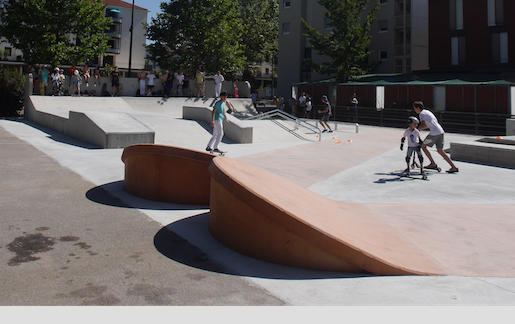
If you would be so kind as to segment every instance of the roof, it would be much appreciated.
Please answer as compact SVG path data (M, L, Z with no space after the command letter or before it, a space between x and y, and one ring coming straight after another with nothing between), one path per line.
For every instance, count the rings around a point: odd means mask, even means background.
M112 6L126 8L132 8L132 4L124 1L118 0L103 0L103 3L107 5ZM146 9L135 5L134 8L140 10L144 10L149 11Z
M467 74L445 73L414 73L402 74L371 74L358 76L350 80L346 83L337 82L334 78L311 82L302 82L294 84L295 86L313 84L348 85L370 85L374 86L381 85L515 85L515 74L494 74L490 75L482 74Z

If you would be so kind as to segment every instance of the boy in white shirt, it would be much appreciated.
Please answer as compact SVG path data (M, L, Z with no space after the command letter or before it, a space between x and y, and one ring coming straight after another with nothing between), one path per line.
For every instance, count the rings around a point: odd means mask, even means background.
M428 129L430 130L429 135L423 140L422 148L424 152L432 163L424 168L429 169L439 169L426 146L431 147L436 144L437 152L448 162L452 169L447 170L448 173L454 173L459 172L458 168L455 166L451 160L443 150L444 136L444 131L437 119L432 112L424 109L424 105L422 101L416 101L412 104L414 109L419 115L421 121L418 130Z
M420 133L417 128L419 122L416 117L411 116L408 120L409 128L405 130L401 142L400 149L403 150L404 144L407 137L408 141L408 145L407 154L405 160L407 164L407 169L403 172L405 176L410 176L410 159L414 152L416 152L418 156L420 163L420 172L425 180L425 174L423 170L423 157L421 153L420 148L419 142L421 142Z

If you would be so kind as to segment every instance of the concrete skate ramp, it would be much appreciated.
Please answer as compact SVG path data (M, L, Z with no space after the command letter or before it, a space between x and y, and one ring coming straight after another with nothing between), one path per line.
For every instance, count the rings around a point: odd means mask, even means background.
M215 157L209 168L211 174L210 223L210 230L213 236L224 245L238 252L254 258L284 265L321 270L352 272L368 272L380 275L449 275L448 271L363 205L330 200L288 180L257 167L227 157Z
M94 145L101 148L123 148L130 145L140 143L154 143L155 132L124 111L131 108L121 100L106 100L114 98L85 98L63 97L29 96L25 104L25 118L38 124L52 129L64 134Z
M123 150L122 160L125 164L125 172L124 189L131 194L143 198L156 201L193 205L208 205L210 197L210 176L208 168L214 155L182 148L160 145L142 145L129 146Z

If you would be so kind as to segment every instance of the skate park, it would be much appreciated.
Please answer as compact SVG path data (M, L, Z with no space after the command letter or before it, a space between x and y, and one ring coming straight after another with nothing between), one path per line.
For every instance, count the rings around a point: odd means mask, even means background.
M242 255L219 243L209 232L209 206L183 206L171 203L151 201L128 194L123 188L124 173L123 148L101 149L90 143L86 143L31 121L1 121L1 126L9 133L41 151L59 164L92 184L91 190L97 192L101 189L161 225L159 246L166 245L168 232L175 233L205 253L206 258L214 261L224 269L191 265L204 271L219 272L241 277L290 305L422 305L513 304L514 267L511 261L515 248L510 239L514 200L511 185L514 175L512 169L468 162L454 161L461 171L456 174L429 172L429 181L402 178L397 175L404 167L404 153L398 149L402 129L361 126L357 134L353 124L340 123L332 134L324 133L320 142L315 133L307 133L308 137L300 138L269 120L244 121L253 128L253 142L242 144L228 138L224 140L222 148L227 151L226 158L233 160L227 169L258 168L272 174L269 179L279 182L287 180L289 186L276 185L288 191L286 197L295 197L297 203L306 197L306 209L326 211L328 202L302 191L307 190L334 202L357 204L392 232L410 244L443 270L437 273L429 272L424 276L377 276L370 272L320 271L269 263ZM183 106L211 106L212 100L191 100L187 103L159 98L106 98L104 103L88 101L95 98L54 98L64 102L57 104L44 97L49 102L33 104L36 111L66 118L71 110L81 113L105 114L104 119L115 118L108 113L127 114L135 120L154 132L154 144L179 147L202 152L211 135L208 122L182 119ZM446 148L456 143L473 142L481 137L448 133L445 138ZM376 236L366 230L374 225L369 224L353 234L358 241L371 243ZM242 99L235 109L242 115L250 104ZM341 293L349 289L358 289L362 297ZM432 152L439 165L446 171L445 161ZM174 263L175 254L164 252ZM96 204L102 204L102 198L97 196Z

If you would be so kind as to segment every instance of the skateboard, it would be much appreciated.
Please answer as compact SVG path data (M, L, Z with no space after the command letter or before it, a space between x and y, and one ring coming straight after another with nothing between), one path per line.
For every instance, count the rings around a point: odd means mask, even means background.
M220 156L225 156L225 153L227 153L226 151L222 151L216 152L213 150L209 151L210 154L214 154L216 153Z
M405 177L415 179L428 180L427 173L424 171L418 172L417 174L413 174L409 169L407 169L402 172L401 177Z

